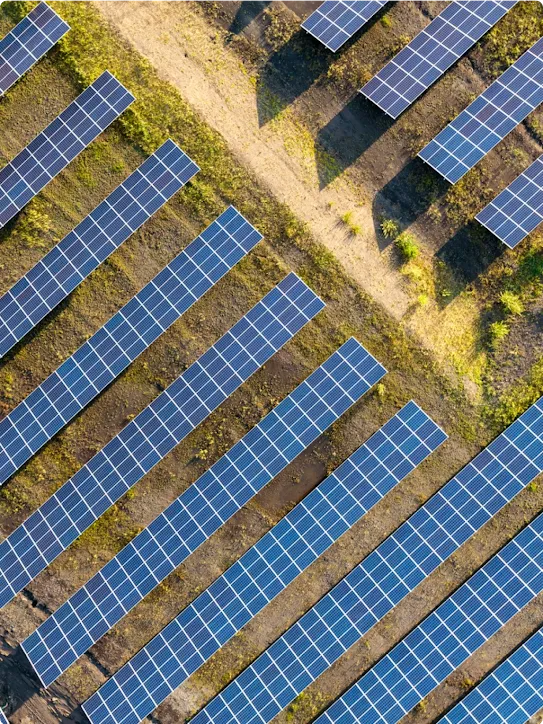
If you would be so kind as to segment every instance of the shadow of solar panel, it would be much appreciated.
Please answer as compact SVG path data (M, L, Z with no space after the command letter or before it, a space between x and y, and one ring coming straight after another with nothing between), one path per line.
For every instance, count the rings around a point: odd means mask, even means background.
M101 203L5 294L0 299L0 356L3 355L64 299L102 262L125 241L198 172L198 167L173 141L168 140Z
M515 5L517 0L468 0L450 3L441 13L368 82L360 92L392 117L396 118L405 110L461 57L494 25Z
M541 38L447 126L419 153L420 157L451 183L455 183L537 107L543 99L543 38Z
M44 684L48 685L158 584L307 447L331 424L386 373L383 368L356 340L352 339L344 345L215 464L38 629L24 642L24 649ZM429 445L440 436L432 422L422 430L432 435ZM413 409L413 424L424 425L427 418ZM424 444L413 433L411 443ZM409 459L404 462L405 471L413 465ZM401 436L410 427L401 423ZM395 480L386 470L388 484ZM101 593L105 589L109 595L104 599Z
M137 724L238 631L327 549L403 478L444 441L446 435L415 403L410 402L276 525L238 561L234 564L111 679L83 706L92 723L121 720L125 724Z
M85 530L150 470L325 306L323 302L292 272L270 292L148 406L4 541L0 545L0 605L5 605L20 590L43 570Z
M245 671L193 720L194 724L201 724L209 719L231 721L232 715L239 722L267 722L287 705L435 569L518 492L543 470L543 397L531 407L356 567L261 657ZM270 655L281 672L277 677L268 667ZM270 670L270 679L262 678L263 672Z
M0 423L0 483L4 482L72 418L77 414L186 311L263 238L234 208L230 207L151 281L4 419Z
M336 51L375 14L386 4L387 0L325 0L300 26L331 50Z
M543 708L543 630L541 629L510 656L493 672L489 675L443 718L437 724L525 724Z
M49 50L55 45L58 41L70 28L45 2L41 2L0 41L0 97Z
M543 156L541 156L520 175L476 216L477 220L506 244L509 248L513 248L529 234L537 228L543 219Z
M361 722L369 724L385 721L390 724L398 722L516 614L543 591L543 514L520 533L384 657L322 715L315 721L319 724Z
M10 162L0 170L0 229L13 217L90 143L117 118L134 100L134 96L110 73L106 71L95 81Z

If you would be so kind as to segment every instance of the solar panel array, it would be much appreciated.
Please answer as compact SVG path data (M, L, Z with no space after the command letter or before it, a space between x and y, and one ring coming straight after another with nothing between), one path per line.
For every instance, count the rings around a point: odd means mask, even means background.
M71 292L114 251L198 172L198 167L173 141L168 140L86 217L0 299L0 355L1 357Z
M394 119L403 112L494 25L515 5L517 0L469 0L465 2L460 1L449 4L442 12L369 81L360 91Z
M269 720L298 695L454 551L488 520L509 500L543 470L543 398L541 398L367 557L228 687L193 722L199 724L233 707L244 723L256 716L260 722ZM283 673L271 683L264 674L272 658ZM239 713L246 705L251 713L247 719Z
M541 629L510 656L493 672L488 676L445 716L439 720L439 724L524 724L543 708L543 629Z
M324 713L315 721L319 724L350 724L356 722L371 724L385 721L389 724L396 724L400 720L516 614L543 590L543 515L539 517L520 533L384 657Z
M0 545L0 605L5 605L19 591L46 567L101 515L149 471L313 317L324 307L323 302L294 274L289 274L206 352L140 413L116 436Z
M1 708L0 711L0 724L9 724L9 723L5 714L3 712Z
M177 687L326 550L402 479L446 439L446 435L414 402L410 402L276 525L238 561L220 577L110 680L83 707L93 724L111 721L136 724L149 714Z
M336 51L375 14L386 4L387 0L326 0L301 24L303 28L331 50Z
M89 144L118 117L134 100L134 96L110 73L106 71L88 87L53 121L10 162L0 170L0 229L12 218Z
M477 220L491 231L509 247L513 248L540 224L543 219L543 156L541 156L520 175L476 216Z
M541 38L447 126L419 153L420 157L450 182L455 183L537 107L543 100L543 38Z
M0 422L0 483L4 482L44 444L95 397L230 269L263 238L243 217L236 209L230 207L119 311L19 405Z
M45 2L41 2L29 12L0 42L0 97L50 49L55 45L58 41L70 28Z
M185 492L25 641L23 647L43 683L48 685L105 633L261 489L386 373L384 369L355 339L346 343Z

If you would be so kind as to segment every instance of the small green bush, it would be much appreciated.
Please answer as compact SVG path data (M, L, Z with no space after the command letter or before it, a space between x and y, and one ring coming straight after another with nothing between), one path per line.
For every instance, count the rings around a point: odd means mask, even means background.
M419 248L417 244L416 239L413 235L408 232L402 232L395 240L395 245L404 261L409 261L418 257L419 253Z
M507 324L503 321L497 321L493 323L489 327L491 342L495 345L499 344L509 333L509 328Z
M505 310L509 313L515 315L521 315L524 311L524 306L521 300L518 295L514 294L513 292L505 291L500 295L500 300Z
M386 219L381 222L380 228L382 233L385 238L394 238L398 236L399 230L398 226L395 221L390 219Z

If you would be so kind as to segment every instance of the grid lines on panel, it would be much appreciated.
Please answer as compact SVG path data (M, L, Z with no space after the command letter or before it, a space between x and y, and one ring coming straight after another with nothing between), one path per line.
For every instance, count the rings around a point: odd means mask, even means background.
M0 707L0 724L9 724L8 720L2 709Z
M530 408L357 566L269 649L281 671L288 672L286 677L277 678L270 692L261 684L259 678L263 664L260 659L242 673L223 693L245 702L247 688L259 692L258 718L268 720L286 706L414 588L527 484L543 471L543 397ZM226 710L225 700L218 697L206 709L213 720L217 712ZM292 647L303 647L303 656L294 655ZM203 714L193 724L202 724L208 716Z
M71 104L36 137L10 162L0 170L0 229L13 217L90 143L116 119L134 100L134 96L110 73L106 71L80 94Z
M414 402L410 402L279 522L257 543L134 657L85 704L85 710L93 724L116 721L120 724L136 724L149 714L177 687L327 549L443 441L447 436Z
M332 51L336 51L375 14L386 4L387 0L326 0L301 24L303 28Z
M543 708L543 630L542 628L512 654L440 720L438 724L524 724Z
M355 724L397 723L516 614L543 590L543 516L539 516L465 583L374 666L321 716L316 721L320 724Z
M390 116L395 119L405 110L469 49L516 4L516 0L460 0L450 4L361 89L361 93L378 106Z
M4 482L43 445L112 381L195 302L204 294L263 237L231 206L122 308L99 330L7 416L0 423L0 485Z
M198 167L173 141L168 140L70 232L0 299L0 357L4 354L41 320L127 239L197 173Z
M431 141L419 154L421 158L451 183L455 183L534 110L543 101L543 38L541 38L527 51Z
M48 565L115 502L148 472L312 318L324 307L323 302L292 272L273 289L238 322L126 426L66 483L7 538L0 545L0 605L4 605Z
M45 2L41 2L29 12L0 42L0 97L49 50L50 50L69 29L69 25L64 22Z
M541 156L521 174L477 215L476 219L506 244L509 248L513 248L540 224L543 219L543 156Z

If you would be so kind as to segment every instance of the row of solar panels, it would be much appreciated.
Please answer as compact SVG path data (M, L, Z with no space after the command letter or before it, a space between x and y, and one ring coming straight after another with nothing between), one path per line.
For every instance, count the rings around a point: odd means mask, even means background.
M463 111L420 152L419 156L450 182L455 183L537 107L543 99L543 39L540 39ZM417 35L361 89L362 93L394 119L404 111L516 4L516 0L459 0L451 3ZM543 156L538 159L477 215L477 220L491 231L512 249L543 221ZM386 0L372 1L326 0L301 26L332 50L336 50L386 4Z

